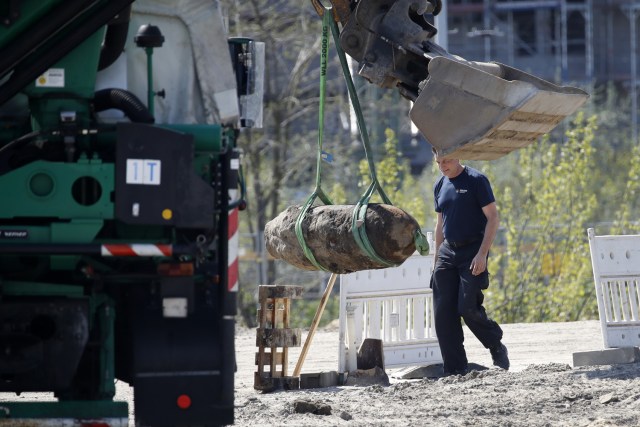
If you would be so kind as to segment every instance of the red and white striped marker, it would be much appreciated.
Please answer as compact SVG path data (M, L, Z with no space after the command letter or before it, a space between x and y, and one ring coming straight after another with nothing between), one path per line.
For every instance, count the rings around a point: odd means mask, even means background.
M171 245L163 244L105 244L101 246L101 255L107 257L113 256L118 257L133 257L137 256L156 257L168 257L172 255L173 250Z
M239 278L239 209L236 207L229 211L228 216L228 282L227 284L229 292L237 292L239 287L238 276ZM238 190L234 189L229 191L229 196L230 200L236 200L238 196Z

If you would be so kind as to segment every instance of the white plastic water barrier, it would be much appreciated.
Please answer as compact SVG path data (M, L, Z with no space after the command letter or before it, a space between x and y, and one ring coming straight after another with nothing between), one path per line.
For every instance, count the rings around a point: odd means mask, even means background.
M588 235L601 326L605 348L633 347L640 346L640 318L639 314L640 298L640 235L614 235L596 236L593 228L588 228Z
M361 271L340 276L340 293L339 372L349 372L357 369L357 352L365 338L381 339L383 343L385 367L388 368L429 364L443 362L435 332L433 309L432 291L429 287L434 261L433 255L423 256L415 254L398 267L383 269Z

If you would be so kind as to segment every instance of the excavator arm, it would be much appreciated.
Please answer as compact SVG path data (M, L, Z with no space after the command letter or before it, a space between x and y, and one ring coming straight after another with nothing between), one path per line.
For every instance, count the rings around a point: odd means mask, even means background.
M442 2L438 0L331 0L334 20L341 25L340 38L341 48L358 63L358 74L373 84L385 88L395 88L406 98L413 102L409 117L441 157L478 160L492 160L535 142L541 136L555 128L564 118L572 114L586 102L589 94L577 88L556 85L509 66L495 62L487 63L469 61L448 52L432 40L438 31L427 19L440 13ZM322 15L325 9L320 0L311 0L315 9Z

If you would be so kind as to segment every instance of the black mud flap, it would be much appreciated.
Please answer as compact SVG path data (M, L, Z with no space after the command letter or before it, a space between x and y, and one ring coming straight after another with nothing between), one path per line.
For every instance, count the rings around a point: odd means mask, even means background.
M184 283L186 300L191 301L192 306L176 317L172 317L177 312L165 310L166 301L160 301L142 290L133 298L129 313L129 320L132 350L130 362L130 384L134 387L135 417L138 425L155 427L188 425L193 426L212 426L234 424L234 381L235 367L234 334L235 320L231 317L224 317L214 298L211 304L203 303L202 288L198 285ZM174 291L168 298L179 298ZM187 290L194 285L196 290ZM187 297L194 294L194 300Z

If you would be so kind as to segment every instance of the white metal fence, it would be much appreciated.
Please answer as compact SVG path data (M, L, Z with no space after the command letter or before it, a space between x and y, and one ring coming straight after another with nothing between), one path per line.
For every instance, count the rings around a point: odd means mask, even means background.
M399 267L385 269L361 271L340 276L340 295L339 372L348 372L357 369L357 351L365 338L374 338L383 340L385 367L389 368L442 362L439 345L435 333L432 296L432 291L429 286L434 260L433 255L424 256L414 255L408 259Z
M640 235L617 235L596 236L593 228L589 228L588 233L593 271L600 319L605 348L629 347L640 346L640 317L639 313L640 299Z

